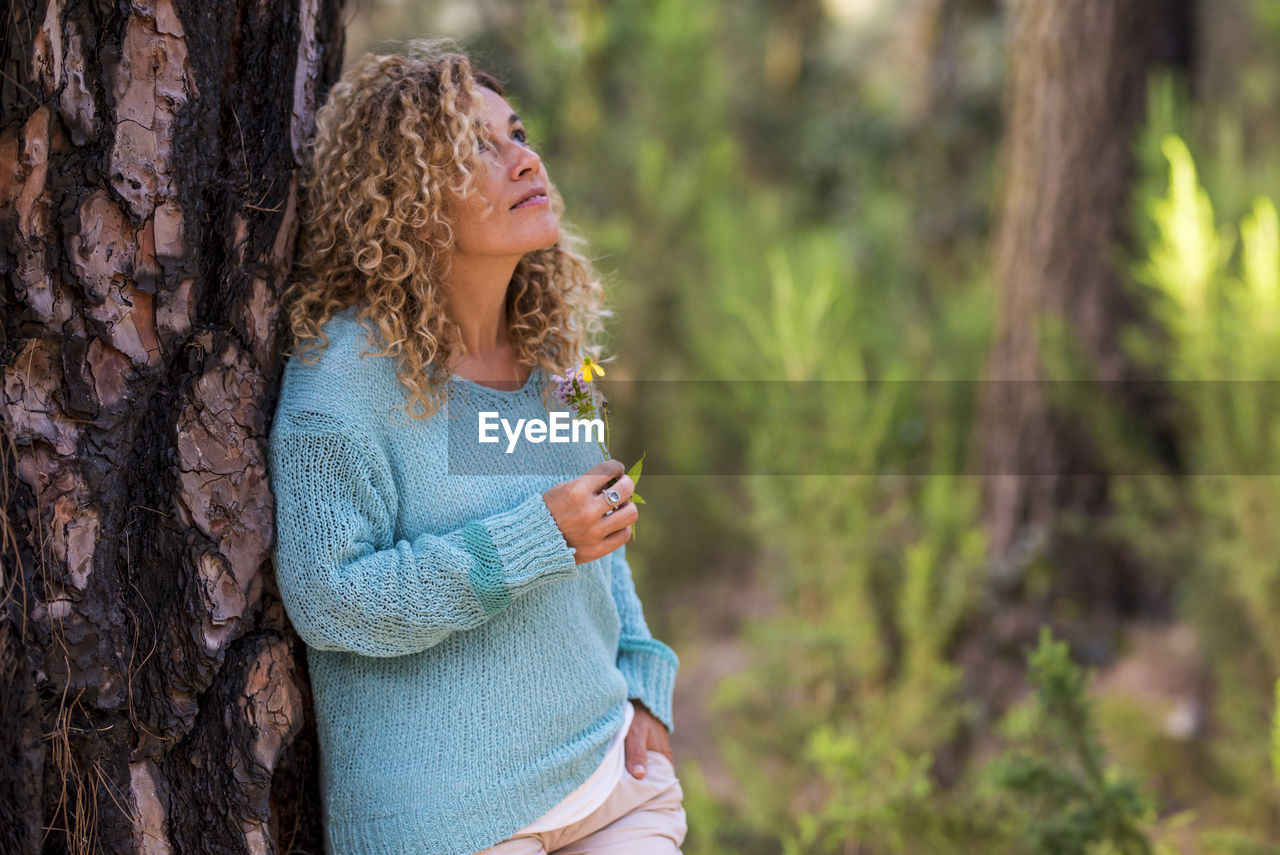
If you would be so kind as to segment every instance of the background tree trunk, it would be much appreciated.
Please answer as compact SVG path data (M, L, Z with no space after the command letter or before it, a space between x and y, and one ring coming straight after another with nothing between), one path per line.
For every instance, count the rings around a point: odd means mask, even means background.
M295 249L298 158L315 110L341 63L340 0L280 2L140 0L125 3L16 0L6 17L1 68L0 185L3 266L4 550L0 650L0 852L226 853L321 852L303 650L288 626L271 580L272 503L265 477L265 439L281 361L279 298Z
M1193 0L1025 0L1010 4L1013 15L1010 94L1005 149L1005 187L995 249L995 268L1000 300L996 341L988 363L988 380L1035 381L1047 379L1046 354L1058 345L1047 339L1065 332L1070 353L1084 361L1083 375L1107 383L1135 379L1120 345L1120 331L1139 315L1114 265L1115 249L1125 241L1134 136L1143 118L1148 74L1158 64L1191 67ZM1051 403L1042 384L998 381L985 387L977 441L981 472L999 473L988 479L983 514L994 561L1016 578L1018 566L1046 556L1055 570L1054 595L1071 597L1088 613L1126 613L1137 607L1141 598L1137 571L1116 546L1103 540L1093 525L1107 510L1108 475L1079 415ZM1133 398L1135 387L1113 385L1114 399L1133 420L1150 422L1149 408Z

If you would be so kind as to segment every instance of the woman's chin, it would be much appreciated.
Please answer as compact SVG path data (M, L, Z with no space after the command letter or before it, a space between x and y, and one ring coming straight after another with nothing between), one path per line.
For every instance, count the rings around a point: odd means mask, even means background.
M554 223L552 228L549 228L542 237L537 249L541 250L549 248L555 245L559 239L559 230L558 223Z

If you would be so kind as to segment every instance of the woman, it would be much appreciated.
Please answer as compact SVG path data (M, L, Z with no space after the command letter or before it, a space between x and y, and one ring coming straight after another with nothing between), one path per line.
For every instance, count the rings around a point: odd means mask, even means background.
M307 649L319 734L326 841L330 855L445 855L679 851L686 824L668 740L676 657L646 626L624 554L638 512L621 463L599 460L594 443L539 445L538 467L527 449L509 456L477 441L478 413L499 412L504 419L546 417L550 375L580 366L599 327L601 285L558 222L561 201L497 81L439 43L416 43L414 56L365 56L336 85L318 118L309 160L300 271L289 303L296 350L286 369L271 437L271 477L277 503L276 570L284 604Z

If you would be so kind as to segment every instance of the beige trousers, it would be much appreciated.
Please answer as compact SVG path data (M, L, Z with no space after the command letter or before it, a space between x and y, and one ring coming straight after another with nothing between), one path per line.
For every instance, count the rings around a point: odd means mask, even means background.
M648 770L644 778L636 779L624 768L619 782L605 802L594 812L578 823L551 831L530 835L515 835L477 855L626 855L678 855L687 830L682 790L670 761L660 753L649 750L647 754Z

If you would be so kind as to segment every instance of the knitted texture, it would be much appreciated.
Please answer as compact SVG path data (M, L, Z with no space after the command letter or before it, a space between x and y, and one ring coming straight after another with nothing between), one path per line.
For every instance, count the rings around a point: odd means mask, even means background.
M479 410L496 410L505 418L548 418L541 391L548 378L537 367L521 390L506 392L451 377L452 398L431 419L413 420L401 409L406 401L392 358L369 356L365 329L347 312L325 325L329 343L312 365L293 357L287 364L270 440L270 471L277 515L276 569L281 596L294 627L306 643L319 741L326 844L329 855L466 855L489 847L537 819L586 780L602 761L610 738L622 725L628 698L640 699L669 729L677 658L670 648L650 635L622 548L579 566L540 494L558 482L578 477L601 458L593 442L539 446L563 471L529 474L516 463L520 455L494 454L474 441ZM471 425L470 439L455 434L461 425Z

